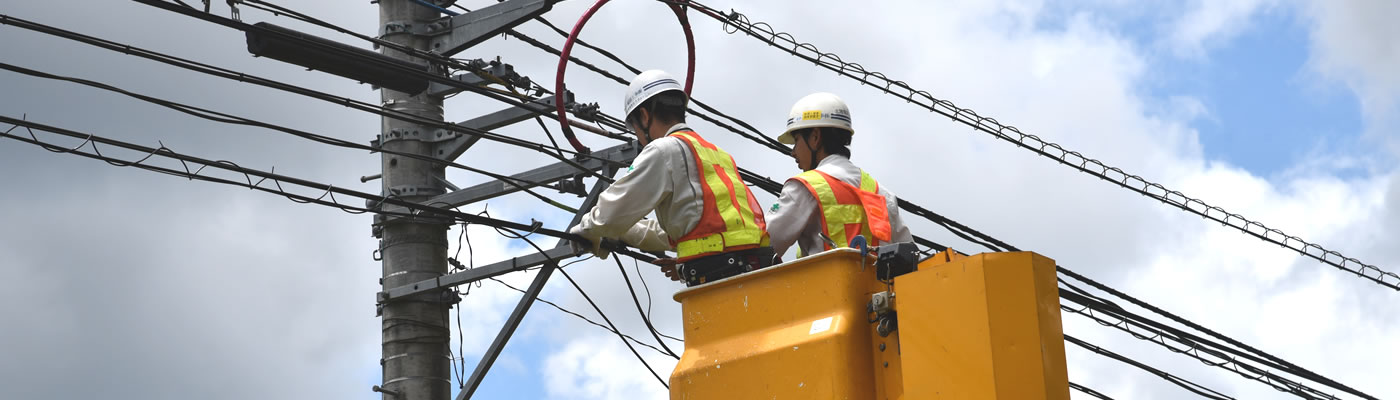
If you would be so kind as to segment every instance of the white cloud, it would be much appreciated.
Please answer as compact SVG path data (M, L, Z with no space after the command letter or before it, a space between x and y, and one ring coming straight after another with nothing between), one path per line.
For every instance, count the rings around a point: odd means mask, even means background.
M1252 25L1252 20L1255 15L1279 4L1279 0L1255 0L1221 1L1198 0L1189 2L1185 13L1171 25L1168 38L1171 46L1180 56L1203 57L1205 51L1229 40Z
M1400 150L1396 145L1397 136L1393 133L1400 125L1400 77L1394 71L1400 70L1400 45L1390 38L1400 37L1400 27L1393 22L1400 17L1400 4L1392 1L1379 0L1375 1L1306 1L1303 8L1311 23L1311 66L1323 76L1346 84L1357 96L1369 120L1369 133L1392 145L1392 150Z
M541 367L550 398L606 399L667 398L667 392L627 349L615 337L608 333L596 334L591 333L577 336L564 344L563 348L552 354ZM661 357L648 357L648 361L663 379L669 379L669 371L674 368L675 361Z

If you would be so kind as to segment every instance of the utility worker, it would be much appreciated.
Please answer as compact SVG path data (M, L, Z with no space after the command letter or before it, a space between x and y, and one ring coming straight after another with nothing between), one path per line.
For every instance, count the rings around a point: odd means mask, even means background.
M854 132L849 108L839 97L830 93L814 93L797 101L791 109L785 130L777 138L780 143L793 146L792 155L803 172L787 180L776 204L770 209L772 243L777 255L783 255L795 242L799 247L798 258L837 247L847 247L855 235L863 235L869 245L875 246L883 243L912 241L912 235L898 213L897 198L867 173L852 163L849 145Z
M623 100L626 120L643 147L629 171L599 195L596 206L587 212L571 231L591 241L595 255L605 258L608 252L598 246L601 238L615 238L644 251L675 251L678 255L661 268L668 276L692 286L769 266L773 255L761 206L740 177L732 157L691 130L684 122L688 99L679 82L663 71L652 70L641 73L631 82ZM654 210L656 219L642 220Z

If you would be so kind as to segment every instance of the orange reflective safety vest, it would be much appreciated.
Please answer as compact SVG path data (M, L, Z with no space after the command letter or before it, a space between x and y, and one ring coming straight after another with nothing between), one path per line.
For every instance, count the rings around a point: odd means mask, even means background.
M819 202L823 232L836 243L844 247L849 244L850 239L859 234L865 236L872 247L891 240L891 228L886 200L878 191L878 183L862 169L859 189L818 170L812 169L790 179L801 181ZM830 245L824 245L827 250L831 249Z
M700 220L692 230L678 239L671 240L681 262L706 256L770 245L764 217L755 197L739 176L735 162L730 155L702 138L693 131L683 130L671 133L686 144L694 155L697 171L701 171L700 180L703 198L703 210Z

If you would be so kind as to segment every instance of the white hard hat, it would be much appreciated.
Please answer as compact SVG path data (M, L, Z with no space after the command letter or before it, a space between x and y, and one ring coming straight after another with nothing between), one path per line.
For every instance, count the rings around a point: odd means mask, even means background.
M843 129L854 133L849 109L843 100L831 93L820 92L808 95L797 101L791 108L785 131L776 139L782 144L791 145L795 143L791 133L796 130L823 127L830 127Z
M628 117L643 102L660 93L673 90L684 93L684 89L676 79L666 72L659 70L648 70L639 74L631 81L624 98L624 118Z

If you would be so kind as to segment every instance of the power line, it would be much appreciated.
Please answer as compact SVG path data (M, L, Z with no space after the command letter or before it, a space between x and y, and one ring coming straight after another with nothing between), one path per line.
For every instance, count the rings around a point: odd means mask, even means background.
M13 135L7 131L2 136L41 146L50 151L76 154L100 159L116 166L135 166L175 176L234 185L281 195L301 203L315 203L339 208L348 212L363 213L367 212L410 218L422 218L426 215L437 218L446 218L500 228L512 228L526 230L558 238L572 240L584 240L576 235L534 225L529 225L443 209L398 199L393 196L382 196L334 186L279 174L242 167L232 162L221 160L211 160L180 154L164 146L153 148L6 116L0 116L0 122L30 129L31 138ZM83 140L79 145L70 149L43 142L32 134L34 129ZM97 148L98 143L147 154L135 162L103 156ZM205 168L213 168L243 174L247 183L199 175ZM185 171L150 166L143 163L155 156L178 160ZM325 191L322 195L314 198L288 192L282 188L283 183ZM375 207L359 207L340 204L335 199L336 194L363 199L375 203ZM384 204L396 205L410 209L412 213L393 213L381 211L376 208ZM76 151L89 145L94 149L92 155ZM264 181L272 180L277 189L260 186ZM199 166L195 171L190 171L190 162ZM261 178L257 183L252 182L253 177Z
M1190 321L1171 313L1069 270L1057 266L1057 270L1062 273L1159 315L1198 331L1275 363L1277 369L1288 371L1292 374L1338 389L1363 398L1375 399L1375 397L1297 365ZM1084 295L1119 310L1124 309L1106 300L1095 297L1080 290Z
M276 16L284 16L336 31L372 43L376 46L389 48L422 59L440 63L458 69L476 72L481 70L468 63L445 57L439 54L423 51L415 48L379 38L358 33L352 30L318 19L297 11L265 1L257 0L241 0L251 7L271 13Z
M439 63L449 68L469 71L480 76L487 77L508 88L513 92L515 83L508 82L498 77L492 76L481 68L482 61L466 62L431 52L426 52L382 39L361 34L337 25L288 8L264 1L248 0L251 6L271 13L276 16L284 16L342 33L381 46L400 51L430 62ZM541 112L527 106L530 101L537 100L518 93L496 93L491 90L463 87L459 81L440 82L462 88L537 114ZM548 89L530 81L528 90L538 93L553 93ZM625 136L599 131L590 131L599 135L616 139L629 140ZM574 112L581 118L587 119L587 113L581 107ZM415 71L404 70L400 67L394 67L410 74L421 75L422 71ZM197 15L181 11L185 14L207 19L216 17ZM512 29L507 29L505 34L519 34ZM437 82L441 77L428 77ZM627 130L624 125L615 129ZM234 28L245 29L241 25ZM557 141L554 147L559 148Z
M1092 282L1093 286L1127 299L1134 303L1164 315L1175 321L1182 323L1238 346L1263 355L1263 357L1218 345L1213 346L1229 353L1244 357L1322 384L1367 398L1372 397L1335 381L1287 362L1208 329L1110 288L1100 283L1092 281L1062 266L1057 265L1057 271L1085 282ZM942 220L941 225L960 236L981 244L992 251L1020 251L1017 247L973 229L950 219L920 208L924 212ZM1305 389L1308 391L1317 392L1302 385L1244 365L1243 368L1260 375L1251 376L1242 372L1238 368L1232 369L1242 376L1269 384L1280 390L1291 389L1295 392ZM1197 342L1209 342L1204 339L1148 319L1135 316L1134 324L1147 324L1158 329L1164 329L1174 332L1177 336L1188 337ZM1061 298L1084 304L1084 298L1093 296L1085 291L1082 296L1073 292L1060 291ZM1110 312L1130 314L1121 308L1106 300L1098 299L1103 303L1114 308ZM1220 366L1224 364L1203 360L1197 352L1192 354L1208 365ZM1260 377L1262 376L1286 382L1282 387ZM1212 355L1225 359L1230 358L1218 352L1206 349ZM1158 343L1179 353L1176 349L1164 343ZM1064 283L1079 292L1083 292L1066 282ZM1194 344L1187 344L1192 350L1198 347ZM967 236L975 236L982 241L973 240ZM1123 330L1138 337L1133 331ZM1079 311L1071 308L1071 312Z
M1262 361L1255 357L1230 349L1188 333L1148 321L1144 322L1142 318L1122 310L1115 310L1076 294L1061 292L1062 298L1082 306L1078 308L1061 305L1061 310L1087 317L1101 325L1115 328L1129 334L1138 339L1154 343L1175 353L1194 358L1204 364L1229 371L1247 379L1266 384L1278 391L1292 394L1305 399L1336 399L1335 396L1322 392L1264 369L1242 362L1231 355L1240 356L1285 372L1297 374L1285 368ZM1116 322L1100 316L1100 312L1116 318ZM1139 332L1147 332L1150 336Z
M692 97L690 101L704 109L746 128L755 134L743 132L713 117L688 108L689 113L774 150L786 152L784 147L749 124L719 111ZM387 42L380 39L360 34L345 28L287 8L259 0L246 0L250 2L269 7L263 9L278 15L283 15L330 29L380 45ZM562 55L560 50L513 29L508 29L504 33L541 50L556 56ZM610 72L571 55L569 61L624 86L628 84L627 80ZM467 69L471 68L454 59L431 53L415 52L410 48L405 50L418 57L438 62L454 64L460 68ZM633 73L640 73L640 70L632 66L610 52L577 39L578 44L596 51L620 64ZM569 34L543 18L537 17L534 19L549 27L564 38ZM626 126L614 118L614 127L620 130L627 130ZM536 85L534 90L548 92L548 89ZM454 5L456 7L469 12L465 7ZM628 139L613 137L617 139Z
M595 310L599 315L624 344L636 357L643 366L665 387L669 389L669 386L663 378L655 371L626 339L626 338L601 309L572 277L562 268L558 268L558 270ZM548 253L525 236L506 227L502 233L498 228L498 233L510 237L507 232L511 234L516 238L523 240L541 254L548 258ZM550 262L555 263L552 259Z
M587 317L568 309L548 300L537 297L536 301L549 305L557 310L573 316L595 326L616 334L622 335L625 339L637 344L651 349L662 355L669 355L668 353L657 347L641 341L629 335L618 332L607 326L594 321ZM494 277L490 279L518 292L524 293L524 291Z
M760 133L756 135L749 134L703 113L688 108L688 112L716 125L786 155L788 150ZM339 31L363 39L378 43L380 40L364 36L327 22L281 7L273 6L282 12L294 18ZM782 185L762 176L740 168L740 173L744 176L746 181L753 179L755 185L776 196L780 194ZM901 207L946 227L949 220L906 201L900 201ZM608 78L619 84L624 85L628 83L625 79L570 55L570 61ZM549 53L559 55L559 50L530 37L513 30L507 30L506 33ZM695 100L695 103L753 131L758 132L756 128L734 117L721 113ZM599 111L598 116L620 130L626 129L620 120ZM941 249L947 247L915 235L915 243L934 249ZM610 53L590 45L585 45L609 56L630 70L637 70ZM429 54L425 56L438 60L450 60L438 55ZM554 27L542 18L536 18L548 25ZM249 0L264 4L271 4L264 1ZM981 242L962 236L976 243ZM625 138L612 137L621 140L629 140ZM949 229L954 233L959 234L956 230Z
M1108 400L1113 400L1112 398L1095 390L1076 383L1072 381L1068 382L1070 388L1071 388L1094 397L1099 399Z
M745 122L720 111L691 96L690 101L708 112L724 118L731 122L747 129L752 135L741 131L702 113L687 109L690 113L766 147L783 152L787 151L785 146L765 134L760 130ZM634 75L643 72L609 51L593 45L579 38L575 43L586 48L590 49L622 66ZM626 81L598 67L571 56L570 61L585 68L625 85ZM568 37L568 33L540 16L534 19L543 24L562 37ZM557 50L547 47L535 46L559 56ZM517 33L517 37L524 36Z
M521 190L547 203L577 214L576 210L531 190L522 183L534 186L547 186L546 184L508 176L468 166L444 159L416 154L389 150L269 123L136 93L98 82L77 78L46 73L0 62L1 69L41 78L71 82L120 94L187 114L212 121L230 124L258 127L281 132L320 143L340 147L395 155L447 166L481 174L500 180Z
M73 154L105 161L113 165L134 167L186 178L245 187L282 195L301 203L314 203L336 207L346 211L371 212L381 212L374 209L345 206L335 202L334 193L344 191L329 185L322 185L299 179L242 168L233 163L225 161L212 161L181 155L163 146L155 149L91 135L69 131L21 120L0 116L0 121L14 125L11 129L4 132L0 136L40 146L51 151ZM79 146L68 148L30 138L9 134L16 128L21 126L55 133L84 140ZM280 181L285 181L303 186L316 187L326 186L331 199L328 201L287 192L280 187ZM149 154L137 161L128 161L101 155L96 146L98 142ZM247 177L248 184L199 174L205 167L213 167L241 173ZM510 226L520 226L520 224L457 212L452 212L456 217L467 216L474 218L463 218L470 222L508 230ZM156 155L179 160L185 167L185 173L174 169L142 164L147 160ZM581 288L562 269L560 270L610 325L613 325ZM396 202L406 203L400 205L410 208L432 208L413 205L409 203L387 198L378 198L382 201L390 203ZM269 178L278 184L278 189L266 188L258 185ZM626 339L637 340L623 334L613 326L610 330L618 335L631 348ZM189 172L187 162L203 164L197 171ZM358 197L374 200L377 196L352 192L348 194ZM93 148L93 153L77 151L88 144ZM253 184L250 176L260 177L264 179ZM619 254L637 257L634 252L619 252ZM545 301L562 311L569 312L558 305ZM543 254L542 249L520 236ZM548 235L537 227L525 227ZM633 349L633 353L645 364L640 355ZM661 380L653 369L652 374ZM581 317L577 313L568 312ZM655 347L647 346L659 351Z
M975 243L981 243L974 240L970 239L965 236L963 236L964 238L974 242ZM958 232L958 231L950 228L950 231L953 231L956 235ZM945 225L943 226L947 227L949 226ZM937 222L939 221L934 221ZM958 235L961 236L963 235ZM557 146L556 147L557 149ZM625 275L625 272L624 273Z
M639 263L637 259L633 258L634 264L634 268L645 291L646 291L648 300L646 313L645 315L648 320L650 320L653 300L653 298L645 279L641 273ZM665 338L684 343L684 340L673 336L658 332L656 333Z
M658 332L651 322L648 314L642 309L641 304L622 263L619 257L613 257L623 278L629 293L634 301L635 306L646 327L660 346L664 349L669 356L675 359L679 360L679 356L667 346L660 336Z
M173 109L209 119L222 122L237 123L255 126L260 126L271 129L274 129L290 133L294 133L289 130L289 128L274 126L274 125L259 123L255 121L232 116L231 115L219 113L215 111L206 110L195 107L182 105L178 103L169 102L163 103L152 101L153 103L162 105ZM324 143L341 146L346 143L338 143L334 141L326 140L331 138L323 136L311 134L304 135L297 135L310 139L320 141ZM159 154L168 157L173 156L177 156L174 152L167 149L162 146L162 148L152 150L152 155L163 153L170 153L168 154ZM330 203L339 206L339 204L335 202L333 194L341 191L327 185L327 194L331 195L331 199ZM114 90L115 91L145 100L159 100L160 99L148 98L142 98L130 92L123 91L119 89ZM128 163L128 165L132 165L145 168L145 169L151 169L159 171L159 168L146 168L151 166L139 165L145 159L132 163ZM306 198L302 198L296 195L292 195L283 191L282 191L279 186L278 193L289 196L289 198L301 198L302 200L306 200ZM244 170L242 171L234 171L243 173L247 175L261 176L256 173ZM362 148L373 151L374 149L367 146L358 147L356 146L343 146L341 147ZM79 83L95 83L93 82L69 79L65 79ZM210 114L220 117L227 118L226 120L220 120L215 117L211 117ZM220 162L216 162L212 164L206 164L206 166L213 166L217 167ZM274 179L274 181L287 180L291 181L292 180L282 176L282 179ZM384 202L394 203L390 199L386 198L381 201ZM88 85L90 86L102 88L99 83L95 85ZM106 161L111 162L116 162L116 160L108 158ZM360 212L370 211L375 211L371 209L365 209ZM94 136L89 135L88 140L94 139ZM176 157L171 157L174 158L181 159L182 163L187 160ZM61 78L54 76L49 76L50 78L61 79ZM503 177L499 178L503 180L507 180L510 178ZM656 334L655 329L651 327L653 334ZM640 303L637 303L639 312L640 312ZM105 89L116 89L109 86ZM49 127L38 127L42 130ZM167 172L174 173L174 170L168 170ZM186 173L186 177L194 178ZM357 197L366 197L363 195L357 195ZM635 342L637 340L633 338L628 337ZM614 329L613 332L622 334ZM24 72L14 69L10 69L19 72ZM208 177L201 177L202 180L207 180L209 179L202 179ZM268 178L267 176L263 176L264 180ZM94 150L96 153L96 148L94 143ZM581 291L581 292L586 297L588 296ZM483 173L490 174L490 173L482 171ZM634 302L636 301L634 292ZM660 337L656 339L660 342ZM605 320L608 318L604 315ZM38 77L42 75L34 75ZM251 183L251 179L249 179L250 185ZM652 371L654 375L656 371ZM340 208L345 209L345 206ZM624 269L623 274L626 274ZM76 154L83 154L79 152ZM487 224L482 222L477 222L480 223ZM313 185L318 187L319 185ZM597 310L601 313L601 310ZM664 386L666 384L662 382ZM177 175L181 174L175 173ZM619 266L621 268L620 263ZM570 280L572 282L571 277ZM575 285L577 287L576 282Z
M621 333L611 321L591 299L583 289L569 276L567 272L561 269L559 272L565 276L566 278L599 314L610 327L613 332L618 334L619 338L623 338ZM636 351L625 339L623 341L650 373L665 387L669 389L669 385Z
M746 122L713 109L694 99L690 100L696 104L758 133L758 135L751 135L706 114L690 109L686 111L724 129L786 155L788 150L765 136ZM738 168L743 180L775 196L780 195L782 184L743 168ZM569 59L576 64L625 86L629 83L621 77L571 55ZM506 32L535 47L555 55L561 54L558 50L530 37L514 31ZM927 218L940 217L936 214L901 199L900 203L901 209L910 209L923 210L917 214ZM630 70L636 71L636 69L605 50L594 47L579 40L580 45L593 49L613 59ZM929 248L942 249L947 247L914 234L914 241ZM540 18L536 18L558 32L562 31ZM599 110L599 117L616 119ZM937 220L932 220L936 223L941 223Z
M1062 266L1057 265L1057 271L1085 282L1091 282L1094 287L1107 291L1172 319L1252 352L1260 354L1268 360L1264 360L1259 356L1218 345L1214 346L1228 353L1247 358L1313 381L1366 398L1375 398L1347 386L1244 344L1141 301L1094 281L1088 279ZM1021 251L1015 246L975 230L962 224L917 206L910 203L910 207L919 210L916 214L937 222L958 236L982 245L992 251ZM1258 374L1254 376L1241 372L1238 368L1231 369L1244 377L1266 383L1282 391L1288 391L1295 394L1306 391L1318 394L1325 398L1332 397L1302 385L1245 365L1241 367ZM1205 342L1206 340L1145 318L1135 316L1138 324L1146 323L1161 329L1166 329L1180 336L1189 337L1194 341ZM1060 291L1061 297L1073 301L1093 296L1065 282L1068 286L1085 295L1077 295L1073 292ZM1105 304L1111 306L1116 310L1109 310L1128 314L1125 310L1106 300L1098 299ZM1198 353L1192 354L1208 365L1219 366L1223 364L1208 361L1200 357ZM1225 360L1230 357L1205 349L1212 354ZM1282 386L1277 385L1264 378L1280 380ZM1163 343L1159 343L1177 352L1181 352ZM1135 336L1140 336L1125 329L1123 330ZM1190 346L1195 352L1196 346L1192 343ZM982 240L974 239L968 236L974 236ZM1082 300L1075 302L1083 304Z
M1000 250L991 245L970 237L960 231L967 228L949 219L945 218L907 202L902 202L901 206L906 209L913 208L913 213L920 215L943 226L955 234L971 242L979 244L995 250ZM590 46L589 47L599 51L615 61L617 61L630 69L636 70L624 62L604 50ZM619 82L625 84L625 82L620 78L605 72L598 68L590 66L590 69L610 77ZM583 62L574 58L573 60L577 63ZM1007 248L1011 248L1003 243L1000 243ZM730 126L729 129L737 131ZM781 148L775 148L775 150L781 150ZM640 304L638 303L639 310L640 312Z
M893 80L882 73L868 70L859 64L844 61L835 54L822 52L809 43L798 43L791 34L775 31L771 25L761 22L753 23L743 14L732 11L726 16L713 8L694 2L688 2L696 10L724 24L727 33L743 32L773 47L906 101L1070 167L1190 213L1218 222L1265 241L1289 248L1298 253L1400 292L1400 275L1379 268L1261 224L1166 187L1081 154L999 122L993 118L980 116L975 111L958 107L949 101L937 99L927 92L915 89L905 82Z
M556 155L555 151L569 153L573 151L556 148L551 149L541 144L468 127L436 120L345 97L339 96L273 80L189 60L112 41L64 30L50 26L0 14L0 24L10 25L138 57L221 78L262 86L295 94L402 121L414 123L474 136L542 153L577 168L598 178L610 182L610 178L584 167L567 157ZM586 154L572 154L573 156L593 158L609 164L626 166L607 159Z
M1124 363L1145 371L1203 397L1218 400L1234 400L1234 398L1220 393L1203 386L1153 367L1128 357L1121 355L1066 334L1064 337L1066 341L1098 354ZM1100 395L1096 397L1104 397Z
M710 112L721 116L735 123L751 130L753 134L742 131L711 116L693 109L687 108L688 113L754 142L774 150L786 153L786 148L747 123L719 111L694 98L689 98L691 102ZM590 63L570 55L569 61L599 75L607 78L626 87L630 81ZM507 33L522 41L546 52L558 56L561 51L526 35L513 31ZM620 64L633 73L642 72L611 53L580 40L576 42L583 46L594 50ZM542 18L536 18L557 32L564 32ZM568 33L562 33L566 38Z
M788 149L765 135L748 123L713 109L698 100L690 99L696 104L754 132L756 135L749 134L703 113L699 113L692 109L686 109L690 114L695 115L715 125L783 154L787 154ZM920 216L945 227L953 233L974 243L983 244L979 241L963 235L953 227L964 227L952 220L900 198L899 204L900 208ZM782 185L768 178L741 168L739 172L745 181L775 196L780 195ZM624 86L628 84L627 80L599 67L571 55L568 60ZM560 55L560 51L533 38L510 29L507 33L535 47L554 55ZM613 53L578 39L579 45L592 49L635 73L641 72ZM944 249L948 247L915 235L914 240L921 245L936 249ZM545 25L566 38L568 34L543 18L535 19ZM617 119L599 111L599 117Z

